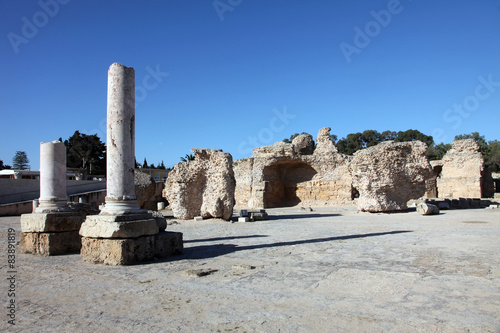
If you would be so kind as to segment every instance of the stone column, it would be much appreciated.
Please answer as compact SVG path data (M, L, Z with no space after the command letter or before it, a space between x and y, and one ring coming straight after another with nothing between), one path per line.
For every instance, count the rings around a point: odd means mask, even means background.
M54 141L52 142L42 142L40 145L40 192L39 205L34 212L62 211L67 210L66 177L66 147L61 141Z
M99 215L87 216L79 231L81 237L82 247L80 253L83 260L88 262L112 265L124 265L163 257L182 252L182 233L172 232L165 232L166 222L163 216L154 216L146 210L140 210L135 193L134 173L135 169L134 137L135 107L135 96L134 69L126 67L115 62L108 70L107 147L107 194L104 207Z
M64 144L59 141L41 143L40 156L40 197L37 206L32 214L22 214L21 219L20 252L46 256L77 252L79 252L81 246L79 230L85 218L84 213L72 209L67 205L66 182L66 149Z
M108 73L107 118L107 189L106 204L101 214L116 214L139 213L141 212L136 199L135 192L134 178L135 162L135 70L131 67L126 67L117 63L115 63L110 66Z

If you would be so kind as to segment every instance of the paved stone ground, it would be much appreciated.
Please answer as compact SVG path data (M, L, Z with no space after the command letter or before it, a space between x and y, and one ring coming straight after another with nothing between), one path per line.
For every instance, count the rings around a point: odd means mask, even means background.
M500 332L500 209L487 209L444 211L438 216L421 216L414 212L387 214L356 213L354 208L320 208L307 213L294 208L268 210L272 220L248 223L230 223L218 220L202 221L178 221L169 226L168 230L184 232L185 254L166 260L125 267L112 267L82 262L78 254L50 257L16 254L16 326L8 325L6 313L8 283L6 250L8 227L20 230L19 217L0 217L0 233L3 313L0 329L12 332L341 332Z

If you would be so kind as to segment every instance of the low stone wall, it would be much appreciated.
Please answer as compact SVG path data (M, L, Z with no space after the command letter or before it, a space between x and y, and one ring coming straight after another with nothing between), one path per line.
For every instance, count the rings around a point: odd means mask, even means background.
M22 214L28 213L32 213L33 207L33 202L34 201L30 200L29 201L25 201L14 203L0 205L0 216L19 216Z
M36 199L40 197L40 183L39 179L0 179L0 204L14 203ZM92 180L90 181L78 180L67 180L67 192L69 196L78 193L89 192L106 189L106 181L96 181Z

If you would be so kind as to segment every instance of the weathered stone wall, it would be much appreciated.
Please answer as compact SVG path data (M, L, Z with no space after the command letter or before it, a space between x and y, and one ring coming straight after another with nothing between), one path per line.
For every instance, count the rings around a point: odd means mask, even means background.
M232 215L234 203L235 181L232 165L232 158L230 154L222 152L220 149L191 149L195 156L194 161L183 162L176 165L168 176L163 194L170 204L175 217L181 219L191 219L196 216L201 216L205 218L215 217L216 218L230 219Z
M255 148L252 157L236 161L234 165L234 169L236 180L236 201L239 208L263 208L302 205L317 206L352 203L352 195L351 178L348 167L351 157L338 153L330 138L330 128L325 128L320 130L317 141L318 143L315 149L312 137L307 134L298 135L291 143L278 142L273 145Z
M480 147L474 139L468 139L464 140L457 140L452 143L452 147L445 155L442 160L443 164L441 175L437 179L437 189L439 198L457 198L461 197L470 198L478 198L482 197L482 176L484 169L484 160L480 151Z
M144 208L144 204L148 201L154 201L155 199L156 185L152 177L145 173L135 170L134 175L135 192L137 200L139 207Z
M349 167L352 174L353 186L358 190L360 195L357 203L359 211L376 212L394 211L407 209L407 200L420 198L424 195L426 187L426 181L432 177L433 172L426 155L427 146L420 141L408 142L401 142L385 141L373 147L357 151Z

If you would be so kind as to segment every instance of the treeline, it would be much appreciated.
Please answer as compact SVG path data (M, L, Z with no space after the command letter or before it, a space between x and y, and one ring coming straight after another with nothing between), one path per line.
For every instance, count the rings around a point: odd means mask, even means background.
M418 140L424 142L428 147L427 154L430 160L441 160L446 153L451 148L451 144L445 144L443 143L435 144L432 136L424 134L417 130L410 129L410 130L397 132L393 131L389 131L379 132L375 130L366 130L362 132L352 133L340 139L334 134L330 135L332 140L340 153L352 155L358 150L374 146L384 141L392 140L396 142L405 142ZM486 164L493 172L500 171L500 140L486 141L485 137L476 132L472 132L474 133L457 135L454 140L467 139L475 139L481 148L481 152L485 160ZM286 142L290 142L300 134L296 133L282 141ZM308 134L303 132L302 134Z

